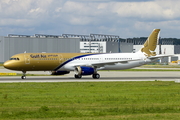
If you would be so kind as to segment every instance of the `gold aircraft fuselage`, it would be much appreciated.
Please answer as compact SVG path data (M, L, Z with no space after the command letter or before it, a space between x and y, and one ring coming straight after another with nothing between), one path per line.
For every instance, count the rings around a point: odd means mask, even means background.
M4 65L7 69L10 68L11 70L26 71L51 71L55 69L60 65L66 61L75 57L79 55L84 55L89 53L21 53L23 54L18 54L11 57L10 60L6 61L4 64Z

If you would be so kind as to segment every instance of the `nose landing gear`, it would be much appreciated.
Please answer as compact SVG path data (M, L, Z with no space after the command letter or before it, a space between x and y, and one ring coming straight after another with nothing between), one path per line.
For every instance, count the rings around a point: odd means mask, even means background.
M23 72L23 76L22 74L21 79L26 79L26 71L21 71Z

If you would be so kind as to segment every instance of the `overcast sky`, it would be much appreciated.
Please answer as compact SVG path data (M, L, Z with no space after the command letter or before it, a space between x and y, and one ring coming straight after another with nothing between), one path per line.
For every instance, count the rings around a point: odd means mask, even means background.
M138 37L145 37L149 35L154 28L160 28L161 32L160 36L164 38L170 37L175 38L180 38L180 0L0 0L0 36L6 36L9 34L19 34L24 35L45 34L51 35L72 34L90 35L91 33L98 34L119 35L121 38Z

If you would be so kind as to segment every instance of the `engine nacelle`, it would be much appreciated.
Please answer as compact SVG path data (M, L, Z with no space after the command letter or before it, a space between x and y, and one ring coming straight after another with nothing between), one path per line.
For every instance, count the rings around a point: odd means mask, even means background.
M53 71L52 70L51 75L60 75L69 74L71 72L69 71Z
M95 72L94 68L91 67L79 66L75 68L75 74L78 75L91 75L95 73Z

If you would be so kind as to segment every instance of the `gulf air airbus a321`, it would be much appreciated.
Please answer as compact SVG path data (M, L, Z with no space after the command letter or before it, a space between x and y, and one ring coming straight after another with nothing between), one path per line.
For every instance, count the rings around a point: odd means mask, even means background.
M160 55L156 55L155 51L159 37L160 29L154 29L142 47L138 52L134 53L24 53L13 55L9 60L4 63L4 67L8 69L13 70L22 71L22 79L26 79L26 72L29 71L51 71L51 75L62 75L70 73L70 71L74 71L75 73L74 77L76 78L80 78L84 75L92 75L92 78L96 79L100 79L100 75L96 72L99 70L118 70L127 69L147 64L164 56Z

